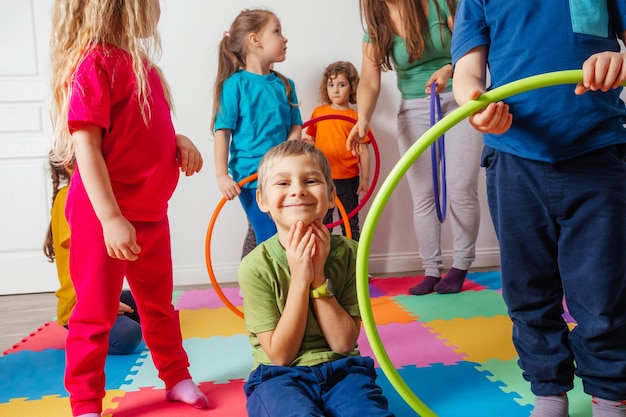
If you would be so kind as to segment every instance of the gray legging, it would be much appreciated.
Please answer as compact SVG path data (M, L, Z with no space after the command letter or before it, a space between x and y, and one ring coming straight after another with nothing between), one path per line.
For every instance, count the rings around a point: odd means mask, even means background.
M445 133L445 147L448 213L450 219L453 238L453 268L468 270L475 258L475 244L479 227L480 211L477 188L480 158L482 147L482 136L469 125L468 121L464 120ZM430 149L427 149L408 170L406 176L414 204L413 211L414 226L425 273L427 276L440 277L443 266L441 256L440 242L441 238L441 226L437 217L433 195L433 186ZM398 145L400 153L404 154L417 139L430 128L430 98L419 98L401 101L397 118L398 128ZM451 92L440 94L441 108L444 116L458 107Z

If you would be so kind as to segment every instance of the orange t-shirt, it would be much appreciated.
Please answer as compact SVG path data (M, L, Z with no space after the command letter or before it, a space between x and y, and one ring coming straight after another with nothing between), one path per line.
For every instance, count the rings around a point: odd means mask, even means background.
M315 138L315 146L323 152L330 163L333 179L347 179L359 176L359 158L353 155L346 147L346 140L354 124L350 122L338 119L328 119L309 125L306 130L307 134ZM329 105L323 105L314 109L310 119L322 116L329 115L341 115L349 117L356 121L358 117L357 111L350 109L342 110L334 109ZM366 143L370 141L366 138Z

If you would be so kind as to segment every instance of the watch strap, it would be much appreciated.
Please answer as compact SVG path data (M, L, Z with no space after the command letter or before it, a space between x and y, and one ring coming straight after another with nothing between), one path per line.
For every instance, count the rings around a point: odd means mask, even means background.
M332 296L328 290L327 285L325 280L321 285L317 287L310 290L310 297L316 299L322 297L330 297Z

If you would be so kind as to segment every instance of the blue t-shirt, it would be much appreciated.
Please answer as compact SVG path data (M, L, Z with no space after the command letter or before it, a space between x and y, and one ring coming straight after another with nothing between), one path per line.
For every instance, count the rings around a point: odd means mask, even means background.
M273 72L267 75L261 75L242 70L238 70L227 79L224 83L221 95L221 105L216 117L215 130L226 129L231 129L231 140L229 150L229 172L233 179L238 182L256 172L261 159L270 148L285 141L293 125L303 125L299 108L291 106L286 97L286 87L282 80ZM288 80L291 86L292 93L290 99L291 103L297 104L298 100L295 90L295 86L292 80ZM243 186L249 188L256 188L256 181Z
M452 42L453 64L475 47L486 45L488 49L487 61L491 78L491 89L533 75L562 70L581 69L584 61L595 52L620 50L616 35L623 32L626 19L626 0L466 0L459 3ZM612 144L626 142L626 132L622 123L626 112L619 96L621 88L607 92L588 92L580 96L574 95L574 85L562 85L535 90L516 95L504 100L509 105L514 125L503 135L484 135L484 141L487 146L528 159L551 162L569 159Z

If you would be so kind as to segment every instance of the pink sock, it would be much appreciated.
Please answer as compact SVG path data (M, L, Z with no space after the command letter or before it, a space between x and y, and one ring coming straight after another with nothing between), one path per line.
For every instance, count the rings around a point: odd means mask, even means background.
M101 417L101 414L99 413L87 413L77 416L78 417Z
M166 398L170 401L179 401L191 405L196 408L208 408L209 404L207 399L204 395L191 379L186 379L179 382L166 392Z

